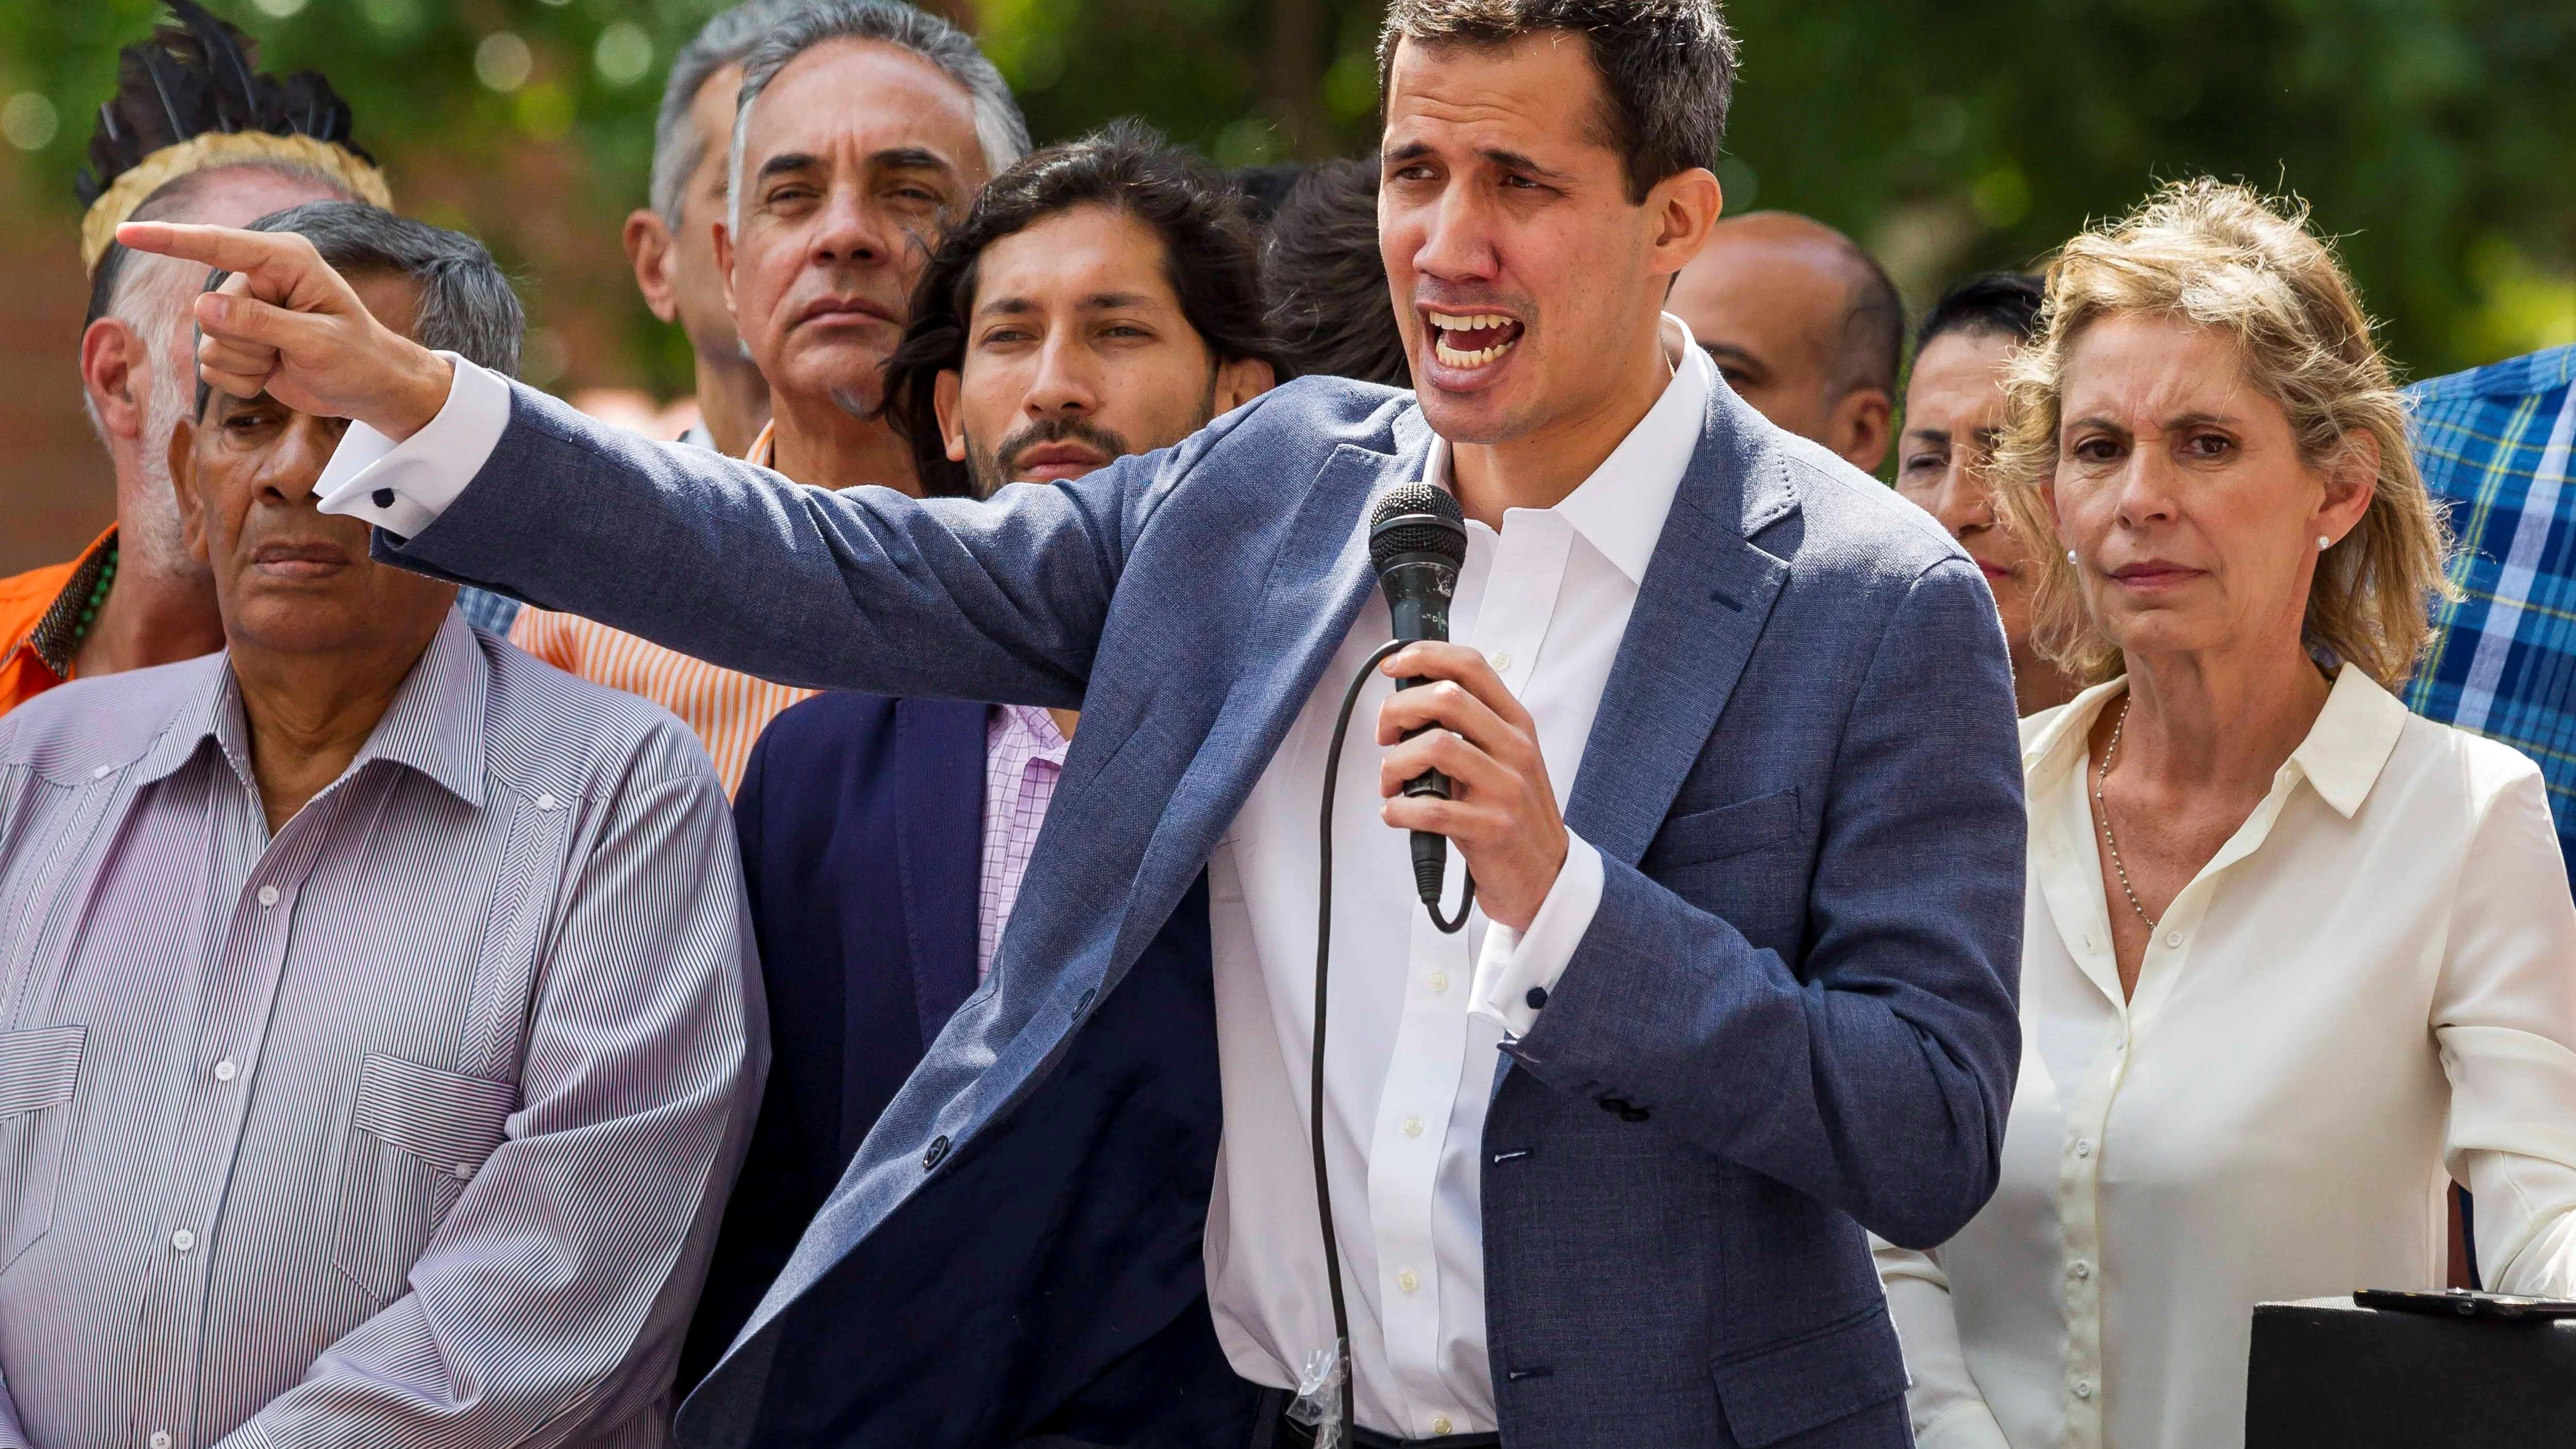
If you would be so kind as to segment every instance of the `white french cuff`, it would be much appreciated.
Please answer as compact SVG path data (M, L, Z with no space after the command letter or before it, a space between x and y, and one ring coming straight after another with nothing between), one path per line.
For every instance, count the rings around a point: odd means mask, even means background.
M512 414L509 384L503 377L449 351L438 352L454 369L450 393L434 419L400 444L363 422L352 421L315 486L320 512L356 517L407 539L433 524L479 472L497 446Z
M1526 932L1490 923L1474 970L1470 1015L1497 1025L1513 1037L1524 1035L1535 1025L1547 993L1551 992L1589 929L1603 896L1604 872L1597 850L1569 831L1567 854L1557 877Z

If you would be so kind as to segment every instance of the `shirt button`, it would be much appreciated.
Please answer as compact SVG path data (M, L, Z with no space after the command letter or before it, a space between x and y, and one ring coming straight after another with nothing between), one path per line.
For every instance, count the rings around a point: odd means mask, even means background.
M475 1171L473 1164L466 1162L459 1162L453 1165L453 1176L460 1181L470 1180L473 1176Z
M1510 669L1512 662L1512 656L1506 651L1496 651L1488 656L1491 667L1498 673L1506 672Z
M212 1070L212 1074L218 1082L228 1083L234 1080L238 1074L238 1065L231 1059L227 1058L217 1063Z
M2080 1158L2087 1158L2092 1154L2093 1146L2089 1139L2079 1139L2075 1145L2075 1153Z
M1430 1427L1432 1436L1437 1437L1446 1436L1451 1432L1452 1424L1450 1419L1445 1416L1436 1416L1431 1420Z
M1422 1122L1418 1116L1409 1116L1401 1123L1402 1129L1406 1136L1418 1138L1422 1134L1423 1128Z
M156 1431L150 1435L148 1439L149 1449L171 1449L173 1441L171 1435L165 1431Z
M2079 1280L2088 1279L2092 1271L2088 1262L2079 1259L2071 1263L2069 1267L2070 1275Z
M2179 931L2169 931L2164 938L2164 944L2169 948L2178 948L2182 943L2183 937Z
M108 765L101 765L94 768L90 777L95 780L102 779L113 773L115 767Z
M2080 1400L2090 1400L2095 1389L2089 1379L2076 1379L2072 1386L2075 1396Z
M173 1250L182 1253L190 1251L196 1244L196 1237L191 1230L181 1229L171 1234L170 1243Z
M1428 987L1435 994L1445 993L1449 983L1449 977L1444 972L1432 972L1428 978Z
M556 797L549 793L542 793L535 802L537 809L544 812L550 812L559 808L559 803Z
M256 897L261 908L269 908L274 907L280 897L280 893L274 885L263 885L258 891Z
M1405 1292L1410 1293L1416 1291L1419 1286L1419 1279L1415 1272L1408 1269L1400 1272L1397 1279L1399 1287Z

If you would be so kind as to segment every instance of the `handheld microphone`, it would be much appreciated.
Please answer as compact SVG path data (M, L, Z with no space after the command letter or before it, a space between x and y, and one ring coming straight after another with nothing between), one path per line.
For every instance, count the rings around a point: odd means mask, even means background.
M1392 615L1394 638L1404 642L1449 639L1449 611L1468 546L1463 514L1450 494L1429 484L1411 482L1389 491L1373 510L1369 535L1370 555ZM1410 845L1419 898L1437 915L1443 891L1447 838L1432 832L1413 831ZM1427 771L1402 786L1405 796L1451 798L1451 781L1438 771ZM1427 682L1417 677L1397 680L1399 691Z

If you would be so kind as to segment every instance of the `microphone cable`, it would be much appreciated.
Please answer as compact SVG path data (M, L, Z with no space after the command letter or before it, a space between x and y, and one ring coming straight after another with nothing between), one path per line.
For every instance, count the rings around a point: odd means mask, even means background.
M1321 791L1319 839L1319 894L1310 1075L1310 1143L1317 1210L1326 1267L1335 1340L1333 1348L1308 1365L1288 1415L1314 1430L1314 1449L1337 1449L1355 1425L1355 1375L1350 1355L1350 1335L1327 1168L1325 1142L1325 1061L1331 928L1333 920L1333 826L1338 774L1350 721L1361 692L1380 664L1411 642L1397 638L1376 648L1354 676L1342 701L1331 739ZM1475 881L1469 871L1455 916L1444 920L1436 899L1423 902L1434 927L1446 936L1464 928L1475 901ZM1338 1424L1329 1421L1336 1410L1326 1402L1337 1396Z

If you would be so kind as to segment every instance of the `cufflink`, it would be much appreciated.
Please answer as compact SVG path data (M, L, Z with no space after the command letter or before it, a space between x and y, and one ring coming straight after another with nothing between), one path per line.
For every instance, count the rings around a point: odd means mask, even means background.
M396 502L396 492L388 487L381 487L374 490L370 496L374 506L379 509L390 509Z
M1525 995L1525 1001L1528 1007L1534 1010L1542 1008L1546 1005L1549 998L1548 992L1542 987L1533 986Z

